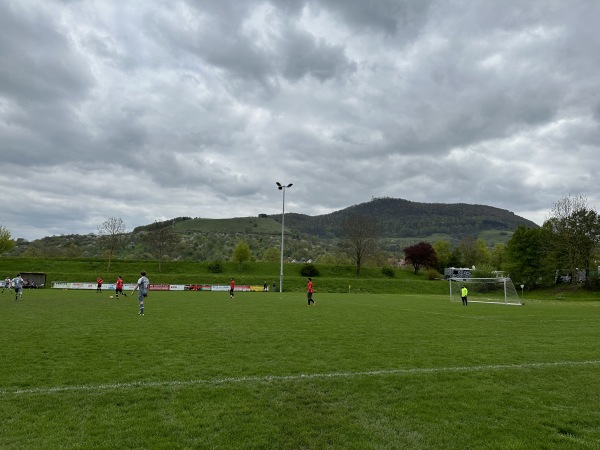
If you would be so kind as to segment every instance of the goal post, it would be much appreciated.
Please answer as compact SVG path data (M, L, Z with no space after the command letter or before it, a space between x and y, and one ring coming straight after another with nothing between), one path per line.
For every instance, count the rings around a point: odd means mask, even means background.
M449 278L450 302L461 302L461 289L464 285L468 290L468 303L490 303L512 305L524 305L521 300L511 279L507 277L489 278L459 278L454 277Z

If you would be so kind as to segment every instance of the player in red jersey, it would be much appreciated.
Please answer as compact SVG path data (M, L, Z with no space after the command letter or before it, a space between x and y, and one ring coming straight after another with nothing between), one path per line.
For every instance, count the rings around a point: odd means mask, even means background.
M123 291L123 283L124 285L122 278L119 276L118 275L116 282L115 295L117 300L119 298L119 294L123 294L126 298L127 296Z
M315 303L312 297L314 292L312 280L311 278L308 278L307 288L307 292L308 306L312 305L311 304L315 305Z

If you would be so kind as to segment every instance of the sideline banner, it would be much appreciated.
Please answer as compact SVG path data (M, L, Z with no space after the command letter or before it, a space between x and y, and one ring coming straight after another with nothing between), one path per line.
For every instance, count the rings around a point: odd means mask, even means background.
M97 290L97 283L67 282L52 282L52 288L60 289L83 290ZM116 287L115 283L104 283L102 286L102 290L110 291L114 291ZM123 286L123 291L129 291L133 290L136 284L134 283L125 283ZM149 288L152 289L152 284Z
M255 292L262 292L264 291L264 287L262 286L248 286L250 291Z
M213 285L209 287L211 291L229 291L229 286L227 285ZM237 290L237 286L236 286L234 290Z
M230 288L228 285L212 285L209 290L214 291L219 291L221 292L226 291L228 292ZM252 290L250 285L236 285L234 288L234 292L248 292Z
M154 290L155 291L166 291L170 290L171 285L165 284L150 284L149 289L150 291Z
M149 291L215 291L222 292L229 291L229 285L188 284L183 285L171 284L150 284ZM52 288L56 289L73 290L97 290L97 283L81 282L52 282ZM263 286L237 285L234 290L237 292L251 292L263 291ZM102 291L114 291L116 287L115 283L105 283L102 287ZM134 283L127 283L122 286L125 292L133 290L136 284Z
M184 285L184 290L199 291L209 291L211 290L211 286L209 285L189 284L191 285Z

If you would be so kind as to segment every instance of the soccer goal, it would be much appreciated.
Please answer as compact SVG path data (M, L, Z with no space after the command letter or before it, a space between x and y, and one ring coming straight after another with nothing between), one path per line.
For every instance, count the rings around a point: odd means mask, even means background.
M453 278L449 278L450 296L450 302L461 302L461 289L464 285L468 290L468 302L481 303L490 303L512 305L521 305L523 304L510 278L505 277L491 278Z

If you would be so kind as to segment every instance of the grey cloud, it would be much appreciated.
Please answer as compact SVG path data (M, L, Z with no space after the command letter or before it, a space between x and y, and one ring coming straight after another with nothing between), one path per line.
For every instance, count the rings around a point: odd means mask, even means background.
M0 52L5 62L0 67L0 91L4 97L16 99L20 102L39 103L77 100L93 86L93 78L87 66L82 62L53 17L41 10L29 9L24 4L8 2L0 6Z
M73 152L66 150L81 142L82 134L78 111L95 82L88 66L75 49L56 19L45 9L30 9L25 3L10 2L0 5L0 53L4 61L0 68L0 113L3 154L5 163L32 166L39 165L46 166L51 161L60 161L67 152L71 157Z
M273 25L279 29L279 33L273 33L270 37L272 41L270 47L264 47L245 34L243 26L248 8L236 9L226 2L221 8L211 3L207 5L194 5L192 12L198 16L194 19L190 18L190 27L179 27L178 16L155 15L153 23L156 28L155 36L160 36L166 46L174 44L189 55L200 58L209 65L227 71L230 76L249 82L256 81L261 86L269 91L278 90L278 78L282 76L295 81L307 75L312 76L321 81L355 70L355 64L347 59L341 46L328 43L323 39L318 39L296 26L296 16L284 17L281 11L286 12L290 9L277 4L279 13L273 11L273 19L278 23ZM230 86L236 86L235 81L229 79ZM242 85L239 89L244 89L248 85Z
M344 50L341 46L331 45L326 42L322 39L318 41L312 36L307 33L296 30L296 32L288 33L280 47L280 54L277 58L284 61L282 72L285 77L292 80L297 80L307 75L311 75L321 81L325 81L336 76L352 73L356 71L356 64L349 61L344 54Z
M373 1L351 0L325 0L321 2L312 1L315 6L324 5L347 20L351 25L382 31L389 35L400 35L405 38L416 35L427 20L427 14L432 2L428 0L389 0Z
M234 215L280 212L281 198L274 181L295 183L289 195L289 211L311 214L327 212L369 200L373 196L391 196L430 202L472 202L528 212L538 223L554 200L570 192L589 193L592 205L600 205L594 184L600 170L597 161L600 114L596 23L600 17L600 4L578 0L569 3L534 1L487 2L378 0L186 1L170 3L135 0L128 2L29 1L0 3L0 150L7 172L1 175L0 203L6 206L1 220L15 235L29 237L66 232L96 232L96 225L119 208L129 228L174 216L230 217ZM18 196L30 205L26 210L10 201Z

